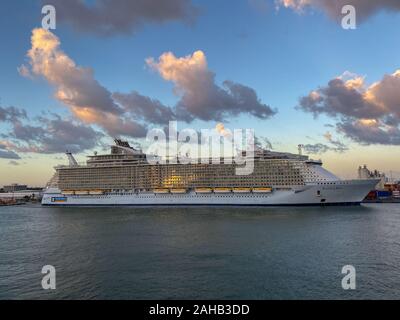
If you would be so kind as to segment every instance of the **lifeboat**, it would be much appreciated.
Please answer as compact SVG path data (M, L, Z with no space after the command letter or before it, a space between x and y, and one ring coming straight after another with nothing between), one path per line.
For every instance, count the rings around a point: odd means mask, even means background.
M251 189L249 188L234 188L233 191L235 193L250 193L251 191Z
M93 195L102 195L104 192L101 190L92 190L88 192L90 193L88 194Z
M258 188L253 188L253 193L270 193L272 192L272 188L268 187L260 187Z
M66 191L62 191L62 194L65 195L74 195L75 193L75 191L71 191L67 190Z
M170 192L173 194L185 194L187 191L187 189L170 189Z
M88 195L89 193L89 191L75 191L75 194L78 195Z
M217 193L229 193L233 190L230 188L214 188L214 192Z
M197 193L212 193L212 188L196 188L195 191Z
M152 191L156 194L165 194L169 193L169 189L155 189Z

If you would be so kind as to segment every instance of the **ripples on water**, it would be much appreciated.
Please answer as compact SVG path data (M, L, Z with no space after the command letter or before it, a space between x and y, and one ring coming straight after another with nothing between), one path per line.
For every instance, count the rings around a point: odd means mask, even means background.
M250 299L321 299L400 298L400 205L391 204L358 207L296 208L108 208L44 208L37 206L0 207L0 299ZM357 291L344 291L341 287L341 268L348 264L355 265L357 272ZM57 289L50 292L41 289L41 267L48 264L55 266L57 271Z

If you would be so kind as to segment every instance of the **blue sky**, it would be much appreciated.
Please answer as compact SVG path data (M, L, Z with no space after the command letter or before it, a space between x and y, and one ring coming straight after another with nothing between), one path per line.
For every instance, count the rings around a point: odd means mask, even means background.
M323 113L315 120L311 113L295 109L300 97L307 96L309 92L327 84L330 80L347 71L366 77L365 82L369 85L396 71L400 65L400 45L397 37L400 26L400 11L378 11L357 26L357 30L345 30L321 9L312 7L301 13L289 8L276 9L272 1L266 1L268 10L260 10L247 0L215 1L204 0L191 2L200 8L200 14L192 24L175 21L162 24L146 24L132 34L119 34L104 36L78 31L66 23L58 22L56 30L52 31L60 40L62 49L77 65L91 68L97 81L111 92L128 92L135 90L146 96L160 100L164 105L173 106L180 99L173 92L173 83L164 80L157 72L146 66L145 58L152 57L156 59L165 52L173 52L176 57L188 56L197 50L203 51L207 59L208 67L216 76L216 84L220 85L225 80L231 80L254 89L262 102L279 110L276 115L268 119L261 119L245 114L226 119L225 123L227 127L255 128L257 135L267 137L277 149L296 152L297 144L327 143L323 135L329 130L336 140L343 142L350 150L344 153L329 151L324 155L314 156L327 158L330 166L339 174L348 175L360 164L358 157L343 170L333 164L360 150L382 150L387 157L397 152L398 146L384 144L364 146L352 138L324 125L338 122L335 118ZM69 109L61 102L54 98L54 88L44 79L38 76L33 79L22 77L16 69L28 61L26 55L31 46L30 39L32 30L41 26L41 2L25 0L21 1L2 1L1 8L0 30L2 42L0 54L0 95L2 107L14 106L25 110L32 119L47 110L67 118L71 116ZM0 177L0 184L19 180L17 172L22 167L29 171L30 159L47 159L50 169L41 168L48 176L57 154L46 155L18 152L20 166L11 165L9 159L0 159L2 169L8 167L11 171L6 178ZM395 170L392 162L381 159L371 160L367 155L365 160L383 170ZM196 128L214 127L218 121L196 121L189 125ZM6 136L12 124L0 122L0 134ZM30 183L43 183L46 178L31 178Z

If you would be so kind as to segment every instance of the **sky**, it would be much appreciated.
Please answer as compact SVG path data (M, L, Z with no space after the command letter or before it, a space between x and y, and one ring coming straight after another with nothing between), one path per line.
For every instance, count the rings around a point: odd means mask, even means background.
M396 0L367 1L357 0L218 0L140 0L42 1L22 0L1 2L0 34L2 46L0 52L0 186L17 182L41 187L52 177L54 165L66 163L64 152L68 149L82 162L95 151L106 152L114 137L120 137L134 143L143 143L147 131L152 128L164 128L170 120L178 120L178 128L214 128L222 124L228 129L253 128L257 137L275 150L297 153L298 145L304 144L304 153L315 159L322 159L326 168L343 178L354 178L359 165L367 164L369 168L399 175L398 159L400 155L400 44L397 37L400 26L400 3ZM42 6L50 3L56 10L56 29L42 29ZM347 4L353 5L356 13L356 29L343 29L341 8Z

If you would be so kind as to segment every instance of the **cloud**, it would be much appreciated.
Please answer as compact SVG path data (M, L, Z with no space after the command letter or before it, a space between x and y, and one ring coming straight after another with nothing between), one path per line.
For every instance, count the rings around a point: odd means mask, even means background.
M304 149L305 153L312 154L322 154L327 152L330 151L330 147L326 145L321 143L316 143L318 144L309 144L303 145L303 151Z
M71 121L64 120L57 116L53 119L42 118L41 123L45 124L46 133L43 135L38 135L36 142L44 153L55 153L62 152L66 150L76 153L91 149L97 146L98 142L104 135L90 127Z
M55 89L55 98L67 106L77 119L88 124L96 124L100 126L111 135L123 135L135 137L143 136L146 130L144 125L125 115L125 111L112 100L112 93L98 83L94 78L92 69L79 66L60 49L60 41L54 34L49 31L42 29L35 29L32 31L31 44L32 46L27 55L30 65L30 74L44 77Z
M30 72L29 68L25 65L21 65L21 66L17 68L18 73L22 76L28 78L32 78L31 72Z
M337 77L337 78L330 80L327 86L313 91L307 96L301 98L300 103L300 108L304 111L313 113L315 117L320 114L324 113L330 116L335 116L342 115L352 117L375 117L383 114L385 110L381 110L374 102L365 98L363 87L353 87L353 79L345 80L341 77Z
M41 116L33 119L29 118L25 110L17 107L0 107L0 121L8 122L11 128L9 133L1 133L1 137L8 140L0 140L0 158L15 159L20 159L20 156L15 152L25 153L29 152L42 153L55 153L64 152L68 149L72 152L77 153L91 149L98 145L104 134L95 130L91 127L83 124L72 119L62 119L59 115L51 114L51 117Z
M116 115L111 113L98 112L95 110L89 108L85 109L78 109L74 110L73 114L80 120L89 124L96 124L103 128L110 136L115 137L123 136L138 137L145 137L147 129L145 125L140 123L133 119L127 114Z
M330 132L326 132L324 135L324 138L334 147L330 147L330 150L336 152L342 153L349 150L349 148L342 142L338 140L335 140Z
M80 110L91 109L100 112L106 112L114 114L123 113L113 101L110 92L99 84L93 77L93 72L88 68L77 66L74 61L67 56L60 48L60 40L52 33L44 29L34 29L32 32L31 42L32 46L27 55L31 64L32 74L43 77L56 88L55 97L59 100L72 108L72 110Z
M264 150L272 150L273 148L273 146L269 139L265 137L261 137L255 136L255 146L260 148Z
M289 8L301 13L310 7L319 9L325 12L330 17L336 20L343 18L342 9L345 5L352 5L356 8L357 18L361 21L382 10L400 12L400 1L396 0L381 0L377 1L359 0L275 0L277 7L284 7Z
M309 144L303 145L303 149L306 153L311 154L322 154L328 152L344 153L345 152L349 150L349 149L345 144L338 140L334 139L331 133L330 132L326 132L323 136L325 139L329 144L321 143Z
M266 120L277 112L267 105L262 103L253 89L238 83L230 81L225 81L222 88L215 84L215 74L208 69L205 54L201 51L195 52L192 56L177 58L171 53L164 53L156 63L152 58L147 59L148 65L158 71L164 79L175 83L175 93L181 97L177 104L173 107L166 106L158 100L145 96L134 90L129 93L111 92L100 84L95 78L91 69L79 66L61 50L59 38L49 31L42 29L33 29L31 40L31 48L27 54L30 69L26 66L20 68L21 74L30 76L42 77L55 88L55 98L66 105L76 119L85 124L98 126L111 136L145 137L148 124L158 124L165 125L171 120L181 120L190 122L196 119L221 121L229 116L234 116L244 113ZM20 130L22 134L24 129L30 131L37 130L25 125Z
M377 144L398 145L400 140L400 69L393 73L384 75L383 79L368 86L365 82L365 78L347 72L340 76L328 82L327 86L311 91L308 95L300 98L298 108L306 112L312 113L316 117L323 114L338 120L337 127L338 131L357 142L365 144Z
M108 36L116 34L130 34L138 30L146 24L158 24L176 21L183 21L188 23L192 23L198 14L198 9L189 0L97 0L90 4L86 1L80 0L51 0L42 2L45 4L51 4L55 6L57 11L57 21L64 22L69 24L79 31L93 33Z
M232 138L232 131L229 129L225 128L225 125L222 123L217 123L215 127L215 131L221 136L228 138Z
M157 71L163 79L173 82L175 86L174 91L180 98L175 108L175 113L177 118L189 122L197 118L206 121L212 120L219 121L223 121L228 117L246 113L262 119L266 119L274 115L277 112L269 106L261 102L256 93L252 88L230 81L224 81L222 88L215 83L215 74L209 70L205 54L201 51L197 51L190 55L185 57L177 58L173 53L169 52L164 53L160 56L158 62L153 58L146 59L148 66Z
M360 143L365 145L372 144L395 145L400 145L400 129L396 126L388 126L377 120L371 119L361 119L353 121L347 120L337 124L338 130L347 136Z
M168 121L173 120L175 117L173 110L167 106L164 105L159 101L143 95L135 91L131 91L133 92L126 94L117 92L113 94L113 98L119 105L123 106L124 110L138 117L147 122L155 124L168 124Z
M104 135L100 132L96 131L89 126L84 125L71 120L65 120L57 115L52 115L52 118L40 117L35 121L41 124L35 125L26 124L20 121L14 122L11 132L6 137L10 140L2 143L8 148L20 152L29 152L49 154L66 152L66 150L77 153L92 149L98 145L99 141ZM29 122L32 123L31 119Z
M19 155L13 151L8 148L7 144L1 141L0 142L0 158L7 159L17 159L15 160L21 159Z
M20 156L14 152L9 150L4 150L0 149L0 158L7 159L20 159Z
M8 107L1 107L0 105L0 122L12 122L18 119L27 117L26 111L12 106Z

